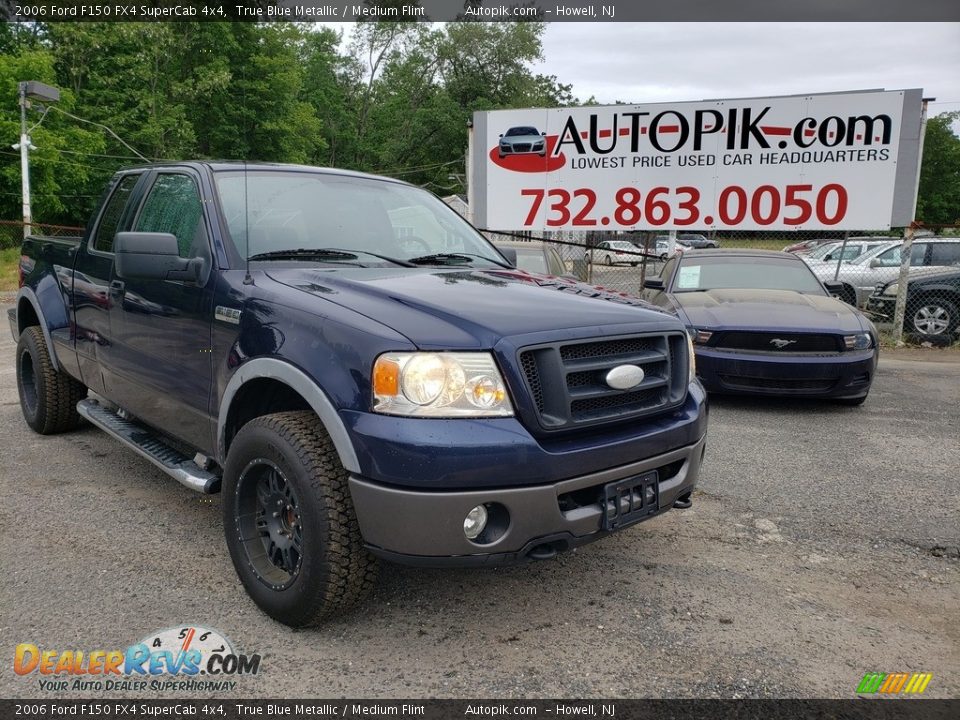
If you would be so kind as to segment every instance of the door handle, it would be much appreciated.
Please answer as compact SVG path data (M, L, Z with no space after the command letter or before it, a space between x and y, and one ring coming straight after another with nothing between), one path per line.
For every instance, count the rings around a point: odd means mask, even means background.
M112 280L110 283L110 288L112 293L123 294L125 290L125 282L118 280Z

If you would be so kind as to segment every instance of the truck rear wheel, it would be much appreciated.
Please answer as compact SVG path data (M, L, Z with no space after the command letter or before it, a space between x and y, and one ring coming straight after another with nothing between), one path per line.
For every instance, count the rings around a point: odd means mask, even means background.
M16 376L21 409L27 424L35 431L41 434L54 434L75 429L81 420L76 408L77 403L87 396L87 387L54 367L41 329L36 325L23 329L17 346L16 359Z
M225 536L234 566L248 594L265 613L288 626L301 627L315 624L354 605L371 590L376 580L377 560L364 549L345 473L330 439L315 414L305 411L277 413L256 418L242 427L231 444L224 471L222 507Z

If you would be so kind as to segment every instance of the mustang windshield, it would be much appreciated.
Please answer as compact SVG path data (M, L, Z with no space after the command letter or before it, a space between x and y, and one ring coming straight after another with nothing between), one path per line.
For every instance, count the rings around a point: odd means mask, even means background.
M249 170L245 179L242 171L217 172L216 181L230 235L241 258L259 256L263 259L310 259L321 262L342 260L343 253L359 253L358 260L365 265L388 263L392 260L407 261L413 258L437 258L437 263L423 262L418 263L445 265L457 264L483 267L507 265L505 261L483 237L438 198L421 189L397 183L339 174L316 172ZM325 251L341 250L339 259Z
M789 258L738 256L732 255L721 257L686 257L681 259L673 285L673 292L677 293L724 289L739 289L790 290L807 294L826 294L824 289L804 262Z

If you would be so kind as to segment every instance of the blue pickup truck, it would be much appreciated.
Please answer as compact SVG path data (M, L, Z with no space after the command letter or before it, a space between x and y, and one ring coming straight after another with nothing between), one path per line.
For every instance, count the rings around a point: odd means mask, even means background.
M194 491L220 493L226 542L238 575L254 601L270 616L292 626L310 625L355 603L375 582L378 559L415 565L481 565L545 559L676 507L688 507L703 455L707 422L706 396L696 377L690 339L679 320L638 300L570 280L523 272L431 193L392 179L336 170L263 164L189 162L124 169L112 179L82 238L29 237L23 242L20 290L8 321L17 341L16 374L24 420L39 434L76 429L85 418Z

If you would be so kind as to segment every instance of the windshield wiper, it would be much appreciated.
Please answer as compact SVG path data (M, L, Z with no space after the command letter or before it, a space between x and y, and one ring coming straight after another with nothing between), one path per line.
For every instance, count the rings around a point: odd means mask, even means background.
M433 264L456 265L471 264L474 258L478 258L502 267L511 267L502 262L486 256L476 254L456 252L457 253L437 253L411 258L407 261L412 264Z
M300 248L296 249L280 250L261 253L250 256L249 260L309 259L314 258L333 262L344 261L349 262L359 260L358 254L368 255L395 264L407 267L415 267L411 263L398 259L363 250L349 250L338 248Z
M328 250L351 254L358 253L377 258L388 262L406 267L412 267L416 266L412 262L364 250L347 250L336 248L328 248Z

